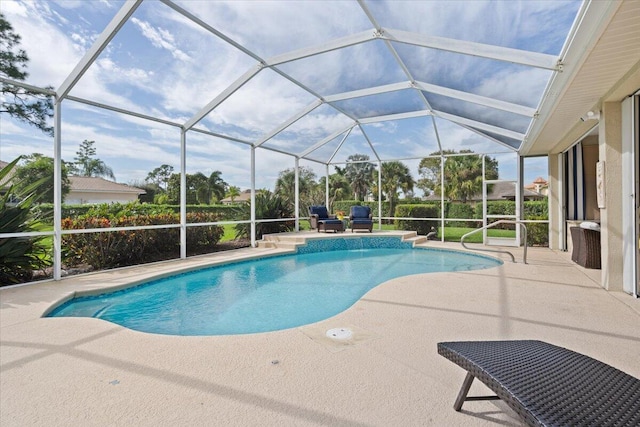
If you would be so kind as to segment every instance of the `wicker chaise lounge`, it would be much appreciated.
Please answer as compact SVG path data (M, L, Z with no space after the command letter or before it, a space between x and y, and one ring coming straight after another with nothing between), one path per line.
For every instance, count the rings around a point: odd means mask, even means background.
M454 405L454 410L459 411L465 401L478 400L501 399L507 404L530 426L640 426L640 380L600 361L579 353L541 341L472 341L468 342L438 342L438 353L462 367L468 372ZM478 378L498 396L466 397L474 378Z

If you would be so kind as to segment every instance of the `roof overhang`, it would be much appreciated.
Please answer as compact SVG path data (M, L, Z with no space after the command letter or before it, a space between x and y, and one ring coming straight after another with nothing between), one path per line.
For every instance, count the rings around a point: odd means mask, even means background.
M565 52L562 58L564 69L549 85L540 106L538 118L533 124L519 152L524 156L532 156L552 154L564 151L594 127L594 121L581 119L588 111L599 112L604 102L618 102L636 92L640 87L640 2L627 0L619 2L592 1L585 8L573 37L565 47Z

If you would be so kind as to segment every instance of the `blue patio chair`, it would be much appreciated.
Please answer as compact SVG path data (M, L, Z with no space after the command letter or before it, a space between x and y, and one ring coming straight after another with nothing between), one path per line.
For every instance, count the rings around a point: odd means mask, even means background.
M331 230L335 232L344 232L344 225L343 221L338 219L334 216L329 216L326 206L309 206L310 220L310 225L312 229L317 229L318 232L323 231L325 232Z
M350 219L351 229L352 233L355 229L363 229L372 232L373 222L370 206L351 206L349 219Z

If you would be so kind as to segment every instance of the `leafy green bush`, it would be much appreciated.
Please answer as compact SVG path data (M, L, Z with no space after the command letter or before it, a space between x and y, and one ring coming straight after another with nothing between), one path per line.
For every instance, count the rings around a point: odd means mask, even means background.
M267 190L263 190L255 194L255 215L256 219L269 219L292 218L294 213L290 203L286 199ZM292 231L295 227L295 221L265 222L256 223L256 239L261 239L264 234L278 233ZM236 239L245 238L250 238L251 234L251 224L247 223L236 224ZM250 203L246 202L241 205L239 214L244 218L250 218Z
M446 218L450 219L455 218L469 219L474 218L475 214L475 208L469 204L463 203L448 203L446 209ZM478 225L474 222L470 221L449 221L446 226L457 227L474 227Z
M432 218L437 218L440 216L440 212L436 204L404 204L396 206L395 215L397 217ZM402 230L415 231L419 234L425 235L433 228L437 229L441 223L436 219L432 220L395 220L396 229Z
M131 265L160 260L175 258L180 255L180 233L179 228L100 232L63 235L62 241L63 253L63 261L66 265L73 266L87 263L96 269L103 269ZM179 215L171 213L164 214L123 216L116 218L99 217L88 215L75 219L66 218L61 222L64 230L80 229L179 224ZM220 226L194 226L187 228L187 253L192 254L208 252L218 244L225 230ZM187 213L187 222L191 223L219 221L219 215L204 213Z
M524 212L523 219L548 219L548 200L545 198L544 200L536 201L525 201L523 208Z
M548 247L549 243L549 227L547 223L526 223L527 233L527 240L528 246L543 246ZM533 217L527 219L536 220L545 220L548 218L540 216L541 217Z
M180 205L174 205L157 204L133 202L124 204L120 203L75 205L62 205L62 218L78 218L86 215L92 213L100 212L100 215L109 218L113 218L124 215L154 215L162 213L180 213ZM216 214L225 220L232 220L236 215L237 206L225 205L187 205L186 209L188 213L205 213ZM41 204L34 207L38 213L49 218L53 218L53 204Z

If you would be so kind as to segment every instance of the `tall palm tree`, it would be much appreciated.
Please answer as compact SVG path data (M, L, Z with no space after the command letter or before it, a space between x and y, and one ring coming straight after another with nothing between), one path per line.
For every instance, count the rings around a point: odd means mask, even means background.
M360 154L355 154L347 157L347 164L344 170L344 175L351 185L354 195L355 200L360 200L360 196L364 199L374 179L375 164L366 161L369 160L369 156Z
M208 185L211 193L218 201L224 198L228 185L222 178L222 172L217 170L212 172L208 179Z
M228 196L231 200L231 203L234 203L235 198L239 196L241 194L240 192L240 188L236 186L230 186L227 191L226 196L227 198Z
M381 189L389 203L389 216L394 217L395 208L398 198L399 191L402 191L406 195L412 191L415 183L409 169L404 163L397 161L382 163L382 170Z

